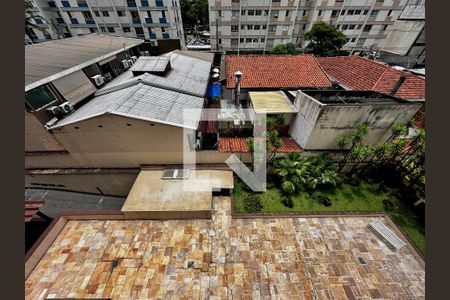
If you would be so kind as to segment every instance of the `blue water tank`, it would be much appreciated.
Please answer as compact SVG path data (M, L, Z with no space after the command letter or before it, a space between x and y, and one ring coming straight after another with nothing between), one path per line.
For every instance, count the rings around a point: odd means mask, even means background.
M222 94L221 93L220 83L215 83L211 85L210 94L211 92L211 97L218 97Z

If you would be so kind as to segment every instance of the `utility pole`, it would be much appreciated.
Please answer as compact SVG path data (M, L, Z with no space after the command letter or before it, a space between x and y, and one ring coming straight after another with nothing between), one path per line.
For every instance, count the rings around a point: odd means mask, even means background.
M218 30L218 19L216 16L216 51L219 51L219 45Z

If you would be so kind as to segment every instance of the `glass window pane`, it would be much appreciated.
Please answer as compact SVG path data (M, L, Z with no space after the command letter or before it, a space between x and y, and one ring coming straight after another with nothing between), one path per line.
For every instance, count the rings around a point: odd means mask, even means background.
M34 89L25 93L25 96L27 101L34 110L36 110L56 100L55 96L52 94L48 87L44 85Z

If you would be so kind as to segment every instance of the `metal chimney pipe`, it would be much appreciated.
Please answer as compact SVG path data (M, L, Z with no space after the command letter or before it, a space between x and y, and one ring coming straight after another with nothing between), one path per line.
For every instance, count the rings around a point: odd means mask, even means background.
M402 76L401 76L395 85L392 89L390 93L391 96L395 96L396 92L397 93L401 86L404 82L406 79L406 77Z
M240 85L241 77L243 73L241 71L237 71L234 73L235 77L235 105L238 106L239 106L240 102Z

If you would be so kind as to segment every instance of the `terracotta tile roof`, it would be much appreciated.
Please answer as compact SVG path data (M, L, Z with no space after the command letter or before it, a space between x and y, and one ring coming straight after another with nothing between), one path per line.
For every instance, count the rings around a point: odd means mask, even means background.
M244 153L249 152L249 150L247 142L247 138L220 138L219 143L219 152L239 152ZM282 144L278 151L278 152L283 153L300 152L304 151L292 138L288 137L281 137Z
M425 128L425 112L420 110L414 115L412 122L414 127L417 128Z
M25 201L25 216L24 221L26 222L30 222L35 215L39 210L45 203L44 201L40 200L33 201L31 200L29 201Z
M353 90L371 90L382 93L389 94L401 76L407 77L395 96L406 99L425 99L425 79L407 72L396 70L387 65L358 56L342 56L340 57L318 57L317 60L328 75L347 87Z
M234 73L239 70L243 73L241 83L241 88L306 88L331 87L332 85L326 74L313 55L227 55L225 59L227 80L227 88L233 88L235 84Z

